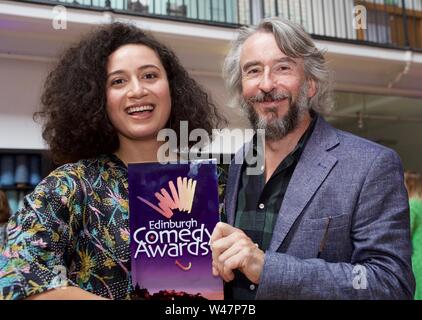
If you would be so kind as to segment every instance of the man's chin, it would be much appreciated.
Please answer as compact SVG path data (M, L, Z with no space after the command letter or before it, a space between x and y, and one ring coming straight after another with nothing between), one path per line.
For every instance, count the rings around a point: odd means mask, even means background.
M279 109L268 109L266 110L260 110L258 113L259 117L260 117L267 120L268 121L274 121L279 120L286 116L287 115L289 110Z
M262 124L265 124L265 126L272 126L274 125L281 120L283 120L280 116L280 118L275 115L271 115L267 116L262 116L259 118L259 122Z

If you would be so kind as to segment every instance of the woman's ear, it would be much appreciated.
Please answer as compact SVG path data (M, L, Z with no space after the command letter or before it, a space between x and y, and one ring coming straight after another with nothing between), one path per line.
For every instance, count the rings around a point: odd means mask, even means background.
M311 98L315 96L316 92L316 84L314 80L312 79L307 80L308 82L308 89L307 94L308 98Z

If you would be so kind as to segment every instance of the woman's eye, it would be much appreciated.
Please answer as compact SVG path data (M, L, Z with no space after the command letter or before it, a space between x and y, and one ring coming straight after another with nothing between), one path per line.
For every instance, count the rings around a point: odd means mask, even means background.
M124 81L124 79L116 79L112 81L111 84L112 85L118 85L123 83Z
M144 75L143 78L146 79L153 79L157 78L157 75L154 73L148 73Z

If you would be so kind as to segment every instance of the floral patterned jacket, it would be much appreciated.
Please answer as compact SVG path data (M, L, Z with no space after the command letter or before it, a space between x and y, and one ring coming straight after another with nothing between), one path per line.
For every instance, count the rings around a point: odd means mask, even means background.
M8 225L8 241L0 257L0 299L20 299L55 288L72 285L101 296L113 299L130 299L133 291L130 274L128 183L126 167L120 159L113 155L104 155L94 159L82 160L76 163L65 165L55 170L40 183L32 193L25 198L24 207L12 216ZM225 173L219 168L220 181ZM219 193L224 192L224 186L220 184Z

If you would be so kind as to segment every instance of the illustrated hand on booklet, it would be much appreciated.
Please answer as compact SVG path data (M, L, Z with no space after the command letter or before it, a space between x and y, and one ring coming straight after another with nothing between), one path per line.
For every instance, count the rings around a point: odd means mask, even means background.
M135 296L141 299L163 299L167 300L188 299L199 299L220 300L224 299L222 278L212 276L212 255L209 243L212 232L219 219L218 212L218 193L216 163L211 160L200 160L187 163L172 163L168 164L150 163L128 164L129 185L131 270Z

